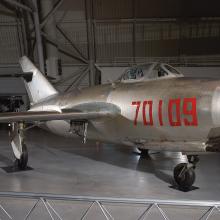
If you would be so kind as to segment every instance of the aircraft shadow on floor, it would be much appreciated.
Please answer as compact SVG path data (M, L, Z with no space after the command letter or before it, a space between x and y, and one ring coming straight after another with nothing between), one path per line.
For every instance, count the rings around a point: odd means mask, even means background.
M150 151L148 156L142 155L132 148L124 146L112 144L97 144L93 141L88 141L86 145L83 145L80 140L76 140L70 139L59 137L50 133L38 129L37 133L35 135L31 134L31 137L29 141L30 145L33 140L40 148L47 149L49 153L51 148L74 154L94 160L128 169L135 170L142 172L154 174L156 177L170 185L172 189L181 190L176 187L172 174L173 167L178 163L179 158L174 158L171 156L164 155L163 153ZM0 160L4 162L8 167L3 167L4 171L9 172L17 172L13 165L13 161L7 158L0 154ZM32 169L31 167L28 167L28 171ZM193 188L189 190L194 190L197 188Z
M173 169L176 164L180 163L183 158L179 154L181 153L169 153L168 155L163 153L150 151L149 155L144 155L140 154L137 150L130 147L112 144L98 144L93 141L88 141L86 145L83 145L80 140L74 140L74 144L69 145L69 140L71 139L58 138L52 134L48 134L47 138L44 140L44 144L53 148L54 145L57 150L57 146L60 142L60 146L66 145L70 147L59 148L59 150L70 153L78 155L86 158L124 168L134 170L141 172L154 174L157 178L168 184L170 188L186 192L185 190L180 189L177 187L173 178ZM189 191L197 189L197 187L192 187ZM55 144L51 143L51 140L55 141Z

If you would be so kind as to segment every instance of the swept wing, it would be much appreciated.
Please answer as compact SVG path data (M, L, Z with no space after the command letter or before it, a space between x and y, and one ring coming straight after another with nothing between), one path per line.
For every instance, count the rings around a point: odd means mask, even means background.
M115 112L104 110L105 111L100 111L80 112L65 112L45 111L37 111L19 112L1 113L0 116L0 123L21 122L30 122L41 121L62 120L88 120L95 119L103 117L113 117L115 116Z

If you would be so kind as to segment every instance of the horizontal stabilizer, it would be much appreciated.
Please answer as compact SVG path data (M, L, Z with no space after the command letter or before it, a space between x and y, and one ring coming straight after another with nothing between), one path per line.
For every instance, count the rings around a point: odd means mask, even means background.
M1 78L8 77L14 77L18 78L22 77L28 82L32 81L33 73L31 72L28 72L24 73L19 73L5 74L1 74L0 76Z

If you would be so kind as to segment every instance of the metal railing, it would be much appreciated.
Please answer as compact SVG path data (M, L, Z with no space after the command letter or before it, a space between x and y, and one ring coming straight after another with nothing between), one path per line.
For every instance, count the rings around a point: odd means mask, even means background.
M148 199L140 199L118 198L97 197L75 196L66 195L46 194L27 193L7 192L0 192L0 213L4 215L3 218L0 214L0 219L18 219L19 214L17 209L14 205L21 205L26 211L23 215L22 219L26 220L29 219L44 219L43 214L53 220L57 219L61 220L66 219L65 214L65 206L68 205L76 206L77 203L84 204L79 218L79 212L78 214L78 218L71 214L71 219L105 219L109 220L118 219L136 219L140 220L147 219L158 219L158 213L161 218L167 220L171 219L169 213L166 209L172 208L172 212L185 211L185 214L176 214L176 217L172 219L187 219L186 213L187 215L193 210L200 214L198 219L202 220L205 219L220 219L220 201L192 201L170 200ZM127 217L118 216L114 213L115 208L119 209L124 206L128 206ZM41 210L35 218L33 216L34 211L39 208L40 203L44 208L45 214ZM95 216L99 210L102 215L101 218L96 217L90 218L91 212L95 212ZM139 212L135 218L130 218L135 209L139 208ZM29 205L29 210L25 209L25 202ZM14 213L10 207L10 203L15 209ZM61 209L57 203L62 202ZM157 217L152 216L156 213L157 211ZM197 219L194 215L192 219Z

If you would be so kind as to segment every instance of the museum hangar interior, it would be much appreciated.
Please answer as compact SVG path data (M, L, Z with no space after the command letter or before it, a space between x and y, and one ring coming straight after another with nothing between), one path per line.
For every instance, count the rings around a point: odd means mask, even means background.
M0 0L0 178L0 219L151 219L211 219L220 219L220 157L218 141L218 108L218 81L220 77L220 4L217 0L205 1L173 0ZM91 129L97 126L100 130L99 138L92 138ZM77 134L74 139L58 135L65 131L70 135ZM167 117L161 109L162 104L169 105ZM176 108L170 110L171 100L175 101ZM153 142L150 138L160 138L159 142ZM143 111L139 103L139 98L144 104ZM71 109L73 103L78 103L77 108ZM43 105L38 104L38 100L43 100ZM60 127L61 115L64 124ZM43 129L43 124L47 124L47 130ZM190 187L179 187L184 184ZM159 100L158 107L154 105ZM28 113L29 108L34 111ZM57 122L50 125L50 121ZM163 125L168 121L169 125Z

